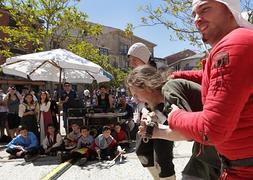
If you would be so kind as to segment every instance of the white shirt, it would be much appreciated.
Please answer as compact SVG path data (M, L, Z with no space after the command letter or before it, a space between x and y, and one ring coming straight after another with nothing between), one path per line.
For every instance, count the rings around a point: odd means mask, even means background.
M8 108L7 109L7 105L0 105L0 112L7 112ZM2 93L0 95L0 102L2 103L4 99L6 96L6 94Z

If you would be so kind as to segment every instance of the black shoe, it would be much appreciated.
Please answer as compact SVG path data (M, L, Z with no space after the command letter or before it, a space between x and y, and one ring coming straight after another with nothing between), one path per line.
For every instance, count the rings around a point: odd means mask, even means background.
M38 158L40 156L36 155L31 155L27 154L24 156L25 162L30 162Z
M86 163L87 162L87 158L85 157L81 158L78 162L77 160L77 165L80 166L84 166Z
M58 154L57 152L57 156L58 162L62 163L70 159L71 159L70 154L70 153L66 151L63 151Z
M122 155L122 160L126 160L128 158L126 156Z

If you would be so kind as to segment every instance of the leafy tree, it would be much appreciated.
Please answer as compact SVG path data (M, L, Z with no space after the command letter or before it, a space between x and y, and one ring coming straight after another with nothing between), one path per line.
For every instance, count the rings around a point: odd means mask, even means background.
M13 55L11 51L12 48L22 49L28 52L33 52L58 48L65 48L75 53L100 65L111 73L112 71L115 78L115 84L119 84L125 74L112 67L109 63L108 57L100 56L98 50L86 41L87 36L99 36L103 28L100 25L92 24L87 21L88 15L79 11L76 7L79 1L80 0L4 0L6 1L0 0L0 6L8 11L9 11L12 22L12 26L0 26L0 32L6 34L5 38L0 39L0 54L6 58Z

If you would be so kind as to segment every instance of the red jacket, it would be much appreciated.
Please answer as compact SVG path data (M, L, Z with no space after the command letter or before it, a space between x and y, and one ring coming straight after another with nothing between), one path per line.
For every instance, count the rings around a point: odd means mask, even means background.
M171 119L168 119L170 127L183 133L186 137L191 138L203 144L213 144L220 154L231 160L241 159L253 157L253 71L253 31L243 28L238 28L227 35L214 47L206 61L202 75L201 75L200 71L189 72L178 72L174 73L174 76L196 81L202 77L202 93L203 111L199 112L186 112L183 110L178 110L172 113ZM243 169L251 169L246 174L251 172L251 179L253 179L253 167Z
M119 133L115 132L115 140L118 142L122 141L127 140L125 131L122 129L121 129Z

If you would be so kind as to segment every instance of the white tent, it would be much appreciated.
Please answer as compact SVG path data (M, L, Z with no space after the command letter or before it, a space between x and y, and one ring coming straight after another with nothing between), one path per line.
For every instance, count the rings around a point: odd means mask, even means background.
M3 72L6 74L13 75L34 80L60 82L64 80L68 82L75 83L92 83L95 79L98 83L110 81L113 78L111 74L107 72L100 66L92 62L73 53L63 49L56 49L54 50L48 51L18 56L7 59L5 64L2 65Z

